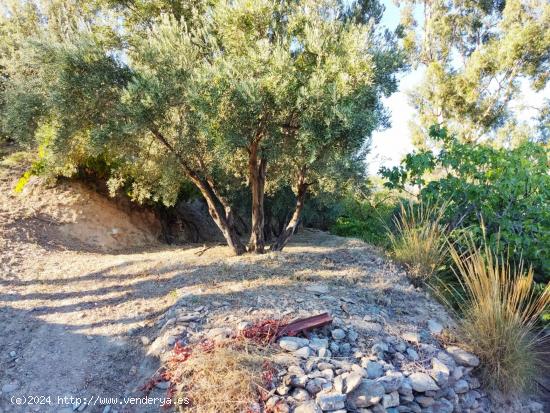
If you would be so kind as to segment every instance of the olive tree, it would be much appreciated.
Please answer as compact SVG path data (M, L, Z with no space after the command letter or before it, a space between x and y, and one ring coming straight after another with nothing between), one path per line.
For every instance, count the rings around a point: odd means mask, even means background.
M262 253L265 249L263 204L266 190L292 184L296 194L296 207L291 219L271 248L282 249L297 226L308 188L318 186L337 188L338 184L360 170L371 132L387 120L380 98L394 91L396 86L394 75L402 61L393 36L379 30L380 8L377 2L299 1L236 0L212 2L179 14L162 13L143 22L109 31L85 28L61 39L46 32L26 46L26 67L31 68L35 87L32 92L40 97L33 110L26 110L21 121L37 126L32 128L41 148L43 169L55 174L72 174L87 157L103 157L110 165L109 185L113 191L124 185L136 200L152 198L168 204L174 203L183 182L191 182L204 197L212 217L235 254L242 254L246 249L235 228L234 207L227 196L236 188L247 184L252 196L252 227L247 250ZM12 105L21 102L25 95L14 95ZM367 3L378 6L374 11Z

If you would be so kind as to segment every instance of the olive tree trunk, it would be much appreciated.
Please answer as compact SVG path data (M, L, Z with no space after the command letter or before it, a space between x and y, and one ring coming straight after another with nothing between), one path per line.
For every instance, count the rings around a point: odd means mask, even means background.
M279 235L276 240L271 246L271 251L281 251L286 245L296 230L300 221L301 214L303 210L308 185L305 180L305 169L301 169L298 176L296 200L295 208L291 218L283 230Z
M251 217L251 232L248 247L248 251L262 254L265 248L264 225L265 220L264 211L264 198L267 162L265 158L258 157L258 144L254 143L250 148L249 159L249 178L252 196Z
M151 131L157 140L161 142L177 159L185 174L199 190L205 199L207 204L209 213L216 224L222 233L228 245L236 255L240 255L247 251L239 236L236 230L233 213L231 208L224 198L217 191L212 179L208 178L202 178L199 173L193 170L181 155L156 128L151 128Z

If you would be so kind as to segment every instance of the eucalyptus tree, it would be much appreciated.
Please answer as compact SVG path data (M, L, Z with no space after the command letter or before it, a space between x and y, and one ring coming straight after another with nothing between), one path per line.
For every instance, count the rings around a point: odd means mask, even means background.
M423 145L430 125L445 123L460 139L473 142L488 138L496 140L499 135L508 135L520 124L514 116L514 102L528 85L535 91L543 91L548 82L550 65L550 3L545 0L486 0L482 1L462 0L400 0L403 7L402 23L406 34L404 42L413 63L425 69L425 74L420 86L411 93L411 101L417 110L417 119L414 123L413 134L416 144Z

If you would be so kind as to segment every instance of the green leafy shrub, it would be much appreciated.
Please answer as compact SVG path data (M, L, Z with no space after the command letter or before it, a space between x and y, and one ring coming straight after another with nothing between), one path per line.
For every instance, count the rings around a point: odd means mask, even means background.
M375 194L371 199L359 199L349 196L342 201L340 214L330 228L330 231L336 235L357 238L375 245L386 247L390 246L390 240L387 233L387 228L391 223L392 217L397 207L395 199L386 193Z
M441 221L452 230L468 230L479 246L484 241L479 222L483 219L488 242L500 254L505 253L513 263L524 260L535 269L537 281L548 282L550 273L550 183L548 148L538 143L526 142L515 148L497 148L484 144L465 143L448 134L445 128L431 127L430 137L441 144L439 151L423 150L407 155L399 167L381 169L381 173L388 181L385 186L395 189L406 189L411 186L419 187L419 199L433 205L445 203L446 207ZM431 176L430 182L426 176Z

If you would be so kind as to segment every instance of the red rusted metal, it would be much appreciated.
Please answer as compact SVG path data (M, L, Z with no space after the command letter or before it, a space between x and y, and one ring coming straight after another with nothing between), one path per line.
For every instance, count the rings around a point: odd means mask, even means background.
M329 324L333 321L331 316L327 313L322 313L314 316L296 320L286 325L281 327L277 335L278 337L285 336L294 336L301 332L304 332L315 328L319 328Z

